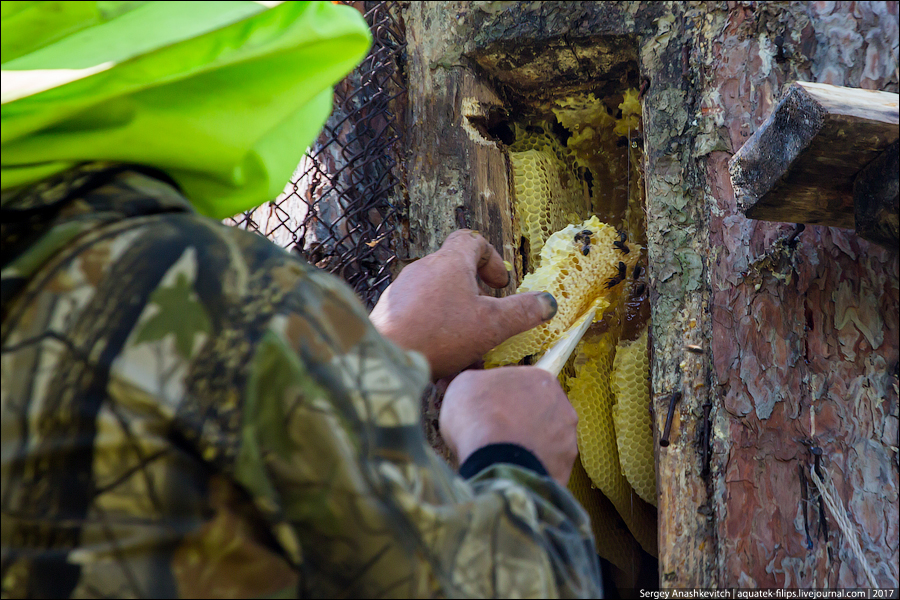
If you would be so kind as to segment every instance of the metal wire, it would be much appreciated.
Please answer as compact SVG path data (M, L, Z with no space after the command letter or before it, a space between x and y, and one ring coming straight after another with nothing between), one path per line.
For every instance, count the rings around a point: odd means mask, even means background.
M402 3L395 1L345 3L363 11L373 36L372 48L362 64L335 87L333 112L316 142L306 153L285 189L275 200L226 221L235 226L260 233L285 248L293 248L312 264L340 276L351 285L363 301L371 308L393 277L391 268L400 256L405 255L405 227L408 203L399 153L404 146L406 93L405 78L405 29L401 15Z

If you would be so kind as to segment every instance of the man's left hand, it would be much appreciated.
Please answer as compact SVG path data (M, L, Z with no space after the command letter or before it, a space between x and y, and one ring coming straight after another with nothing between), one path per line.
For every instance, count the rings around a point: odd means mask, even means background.
M508 286L510 276L498 252L479 234L470 230L459 230L450 235L439 250L407 266L385 291L369 317L382 335L404 348L417 351L425 355L431 366L433 379L437 379L457 373L480 359L485 353L512 336L532 328L552 318L558 306L552 295L546 292L531 292L500 298L481 295L477 285L477 276L493 289Z

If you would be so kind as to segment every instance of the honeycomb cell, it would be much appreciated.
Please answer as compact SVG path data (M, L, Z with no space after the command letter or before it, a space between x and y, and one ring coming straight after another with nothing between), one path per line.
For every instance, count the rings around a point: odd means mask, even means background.
M628 482L641 498L652 505L657 506L656 478L651 419L648 409L650 400L649 385L649 363L647 349L647 330L645 327L638 338L632 342L620 343L616 352L611 381L616 400L612 413L620 464Z

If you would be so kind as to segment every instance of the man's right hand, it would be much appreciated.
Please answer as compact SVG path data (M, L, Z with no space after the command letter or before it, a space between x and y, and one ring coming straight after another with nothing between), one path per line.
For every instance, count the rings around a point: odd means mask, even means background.
M551 476L563 486L567 484L577 453L576 431L577 414L569 402L556 377L540 369L528 366L512 366L486 370L470 370L460 373L450 384L444 397L439 420L440 429L444 439L456 454L461 465L475 450L492 443L513 443L530 450L543 464Z

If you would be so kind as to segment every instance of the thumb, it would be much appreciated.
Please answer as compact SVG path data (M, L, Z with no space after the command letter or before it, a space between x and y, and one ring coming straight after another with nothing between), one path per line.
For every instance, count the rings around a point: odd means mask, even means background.
M500 298L485 296L478 297L487 307L487 322L493 348L512 336L521 333L548 321L554 317L558 307L556 299L548 292L528 292Z

